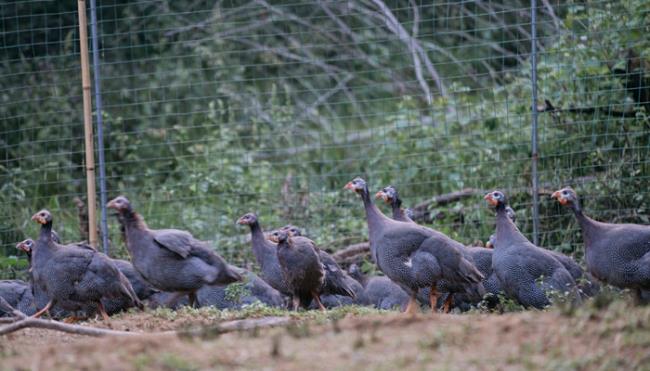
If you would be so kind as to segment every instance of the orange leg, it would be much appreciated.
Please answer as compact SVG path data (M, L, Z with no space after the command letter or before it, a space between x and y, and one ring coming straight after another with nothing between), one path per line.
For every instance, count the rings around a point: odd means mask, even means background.
M453 295L452 293L448 293L448 295L446 299L445 300L443 307L443 312L445 313L449 313L451 309L451 307L453 303Z
M43 313L48 312L49 315L49 310L52 306L53 305L53 301L49 301L44 308L43 308L30 317L33 318L39 318Z
M98 310L102 317L104 321L108 322L109 320L109 316L106 311L102 303L100 302L98 302Z
M411 315L416 315L418 311L418 305L416 297L416 292L409 297L409 299L408 304L406 308L405 313Z
M437 309L437 302L440 295L437 291L436 285L434 283L431 288L429 294L429 299L431 310L432 313L436 313Z
M319 293L313 292L312 291L312 296L314 300L315 300L318 305L320 310L322 311L326 311L326 309L322 303L318 294Z

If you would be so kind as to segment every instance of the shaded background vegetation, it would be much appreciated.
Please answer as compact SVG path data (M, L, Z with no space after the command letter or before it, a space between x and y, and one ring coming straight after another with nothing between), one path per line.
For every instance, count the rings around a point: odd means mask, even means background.
M471 187L477 194L440 207L432 206L425 222L465 243L486 239L493 230L493 217L482 201L481 192L500 187L509 193L523 232L532 235L530 148L531 122L530 10L528 1L325 1L106 1L98 1L109 197L125 193L152 227L178 227L214 243L216 249L234 262L245 265L251 261L246 229L234 225L237 216L255 210L266 228L291 222L302 226L324 247L333 249L366 239L365 221L359 199L340 190L355 175L365 176L373 189L393 183L410 207L438 195ZM540 1L537 9L541 212L541 245L581 257L581 238L572 217L548 198L550 191L569 183L578 189L590 214L608 221L648 223L648 184L650 64L649 0L599 1ZM0 42L0 243L4 276L10 276L25 265L13 248L14 243L38 232L28 216L44 206L55 212L55 227L66 241L80 239L74 197L85 195L83 143L76 1L18 1L0 3L3 33ZM124 256L115 221L111 220L112 255Z

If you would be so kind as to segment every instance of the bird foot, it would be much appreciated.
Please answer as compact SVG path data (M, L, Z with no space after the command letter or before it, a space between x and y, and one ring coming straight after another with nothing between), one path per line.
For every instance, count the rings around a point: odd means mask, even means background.
M410 299L409 297L409 301L404 313L408 314L409 315L414 316L417 314L418 304L417 306L417 301L415 298L411 297Z

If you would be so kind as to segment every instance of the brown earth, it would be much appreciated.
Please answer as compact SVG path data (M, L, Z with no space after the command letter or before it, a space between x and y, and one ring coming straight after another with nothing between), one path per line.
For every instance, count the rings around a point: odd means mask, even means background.
M346 310L293 315L294 320L290 326L210 336L193 337L154 333L162 331L205 328L224 319L264 315L252 313L236 313L224 314L214 310L163 311L125 314L112 318L110 326L114 329L142 332L140 336L128 337L92 338L34 329L28 329L0 338L0 370L161 370L236 369L320 370L355 369L397 370L401 369L480 370L559 369L604 370L650 370L650 307L633 307L624 301L617 301L602 309L586 306L568 314L558 309L500 314L473 313L467 314L432 314L409 317L399 313ZM102 321L89 321L84 325L106 327Z

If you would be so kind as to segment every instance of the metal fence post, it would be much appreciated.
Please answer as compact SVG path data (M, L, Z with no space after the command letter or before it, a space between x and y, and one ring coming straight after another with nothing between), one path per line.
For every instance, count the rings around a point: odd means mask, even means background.
M95 105L97 125L97 139L99 167L100 200L102 244L104 253L108 255L109 251L108 238L107 215L106 205L107 201L104 151L103 130L102 105L100 78L100 66L99 55L96 4L96 0L90 0L91 10L91 32L92 44Z
M533 243L539 245L539 201L538 162L538 121L537 98L537 56L536 43L537 39L536 34L536 0L531 0L531 77L532 99L531 105L532 113L531 143L532 147L531 159L532 163L531 166L533 206Z

